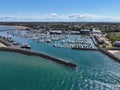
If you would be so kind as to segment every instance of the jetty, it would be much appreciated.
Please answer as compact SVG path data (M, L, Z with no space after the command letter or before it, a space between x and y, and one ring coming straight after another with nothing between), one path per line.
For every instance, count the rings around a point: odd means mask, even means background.
M38 52L30 50L20 48L12 47L2 47L1 46L0 51L4 51L15 52L24 54L28 55L32 55L40 57L46 59L50 60L63 65L75 68L76 66L76 64L66 61L60 59L55 57L51 56Z
M98 49L98 50L109 57L113 60L119 63L120 65L120 58L117 57L112 54L113 53L108 52L108 50L107 49L99 48Z
M96 51L99 49L95 48L78 48L74 47L70 49L79 50L85 50Z
M2 38L0 38L0 42L7 46L13 46L12 43L10 43Z

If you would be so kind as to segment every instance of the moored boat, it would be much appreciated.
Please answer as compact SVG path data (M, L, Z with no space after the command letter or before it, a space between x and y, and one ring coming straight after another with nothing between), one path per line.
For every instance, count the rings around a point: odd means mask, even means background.
M22 44L20 47L22 48L31 49L31 46L26 43Z

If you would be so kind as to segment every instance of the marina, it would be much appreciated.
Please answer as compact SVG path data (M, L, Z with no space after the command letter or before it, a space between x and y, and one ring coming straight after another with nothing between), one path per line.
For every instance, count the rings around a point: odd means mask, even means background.
M49 59L47 60L43 58L37 57L33 55L30 55L30 56L14 52L0 51L0 58L1 56L0 63L0 75L1 79L0 89L10 89L14 88L15 89L19 89L19 88L32 90L36 89L47 90L76 90L80 90L84 88L86 90L106 89L107 90L111 89L114 90L119 90L120 86L119 85L120 78L119 80L120 68L119 70L120 64L116 62L115 61L104 54L98 51L94 50L76 50L69 48L64 47L60 47L63 46L67 43L69 45L73 44L74 45L79 45L76 43L81 42L83 42L82 40L90 40L91 46L92 44L92 49L96 49L96 46L95 46L93 41L91 42L90 36L85 36L67 35L65 39L53 41L51 42L44 42L40 43L37 42L38 38L31 39L31 38L24 37L23 35L19 37L15 35L7 34L8 31L3 31L5 32L0 32L0 35L3 36L7 37L11 37L13 41L15 41L20 44L26 43L26 42L31 46L31 50L34 50L38 52L42 52L44 54L65 60L75 63L78 67L75 69L67 68L63 66L50 61ZM5 84L11 82L7 87L4 87ZM56 47L60 46L59 48L54 47L55 44L59 45ZM77 42L73 42L76 38L78 40ZM87 45L89 44L85 42L83 44ZM21 32L26 34L26 31ZM52 83L48 82L51 81ZM48 85L47 86L47 87L44 86ZM10 78L13 77L12 79Z
M120 0L59 0L1 0L0 7L0 90L120 90L120 11Z
M26 50L29 49L31 49L31 46L27 44L24 44L20 46L15 46L12 39L10 38L12 37L2 37L1 35L0 40L0 42L4 43L3 44L7 46L8 47L2 47L1 46L0 51L3 51L16 52L28 55L32 55L40 57L46 59L50 60L63 65L68 66L72 68L73 66L73 68L77 67L76 64L66 61L60 59L55 57L50 56L46 54L42 54L42 53L30 50ZM21 49L24 48L26 49Z
M66 48L94 48L92 49L96 48L96 47L92 38L94 38L93 36L91 39L91 36L81 35L69 35L65 34L65 35L60 34L62 35L54 34L46 34L31 32L28 31L24 32L26 31L21 32L23 31L19 31L13 32L15 31L10 31L6 33L9 35L10 35L22 38L28 38L32 40L34 40L38 43L52 43L50 44L54 43L53 45L54 47L58 47L61 48L59 47Z

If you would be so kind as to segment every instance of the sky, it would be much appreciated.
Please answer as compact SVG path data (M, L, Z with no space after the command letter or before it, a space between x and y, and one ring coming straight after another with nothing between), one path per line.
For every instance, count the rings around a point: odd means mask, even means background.
M77 22L82 22L86 21L95 22L120 22L120 0L0 0L0 21L44 21L46 22L51 21L55 21L70 22L68 21Z

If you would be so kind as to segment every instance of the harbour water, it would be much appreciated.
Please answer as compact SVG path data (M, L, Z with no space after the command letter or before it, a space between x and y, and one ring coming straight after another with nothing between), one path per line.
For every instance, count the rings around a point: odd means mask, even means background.
M0 90L120 90L120 66L119 64L100 52L96 51L82 51L74 50L66 48L54 48L51 44L45 43L35 43L37 42L26 38L12 37L17 41L23 43L23 42L27 42L31 45L33 50L39 51L56 57L61 58L65 60L75 62L73 63L77 64L77 68L76 69L72 69L58 64L54 62L37 57L33 56L29 56L21 54L8 52L4 52L0 51ZM0 33L2 35L6 35L5 31Z
M0 25L0 30L15 30L16 28L12 26L10 26Z

